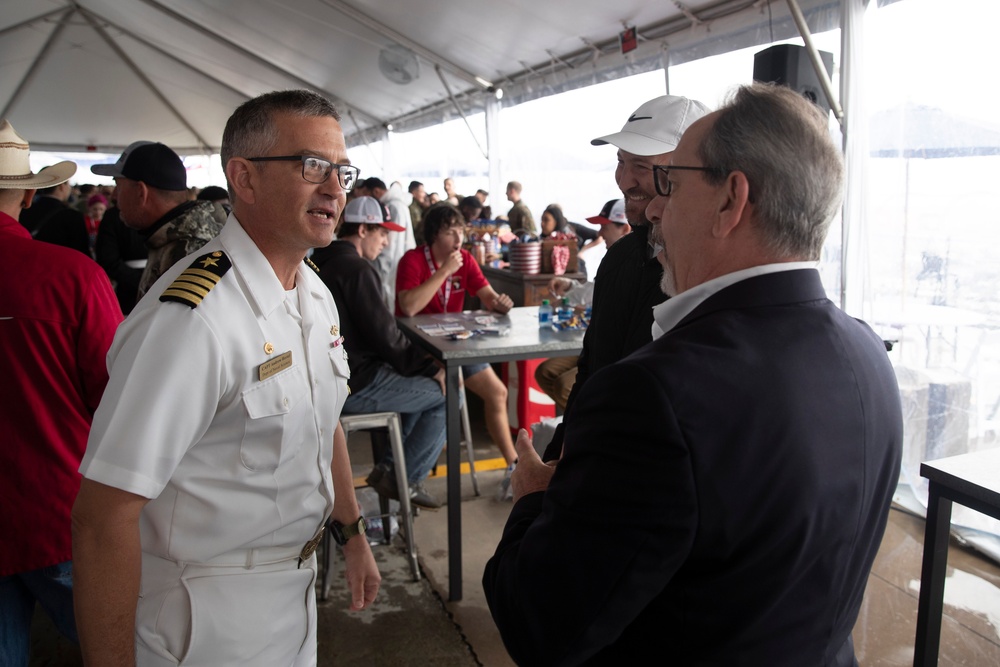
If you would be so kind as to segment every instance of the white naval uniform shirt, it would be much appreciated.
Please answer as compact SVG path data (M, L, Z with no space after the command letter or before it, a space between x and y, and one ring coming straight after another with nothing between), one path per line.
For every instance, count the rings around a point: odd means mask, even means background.
M333 435L348 391L349 367L339 331L340 318L330 292L311 268L301 263L296 278L301 325L291 316L284 302L287 294L263 255L232 215L218 237L165 272L119 329L108 355L110 380L95 418L80 471L86 478L152 499L141 512L142 551L175 561L201 562L238 549L304 545L333 509L331 466ZM202 255L221 249L233 265L197 307L157 300L176 276ZM262 364L291 350L292 366L261 381L258 369Z

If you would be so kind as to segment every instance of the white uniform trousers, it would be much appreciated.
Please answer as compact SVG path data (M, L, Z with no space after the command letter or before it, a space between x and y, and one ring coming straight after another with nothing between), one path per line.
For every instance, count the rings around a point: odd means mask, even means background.
M300 548L283 547L243 550L198 564L179 563L143 553L141 587L136 616L136 646L138 667L217 667L223 665L238 665L242 667L315 667L317 660L315 580L317 567L315 553L298 568Z

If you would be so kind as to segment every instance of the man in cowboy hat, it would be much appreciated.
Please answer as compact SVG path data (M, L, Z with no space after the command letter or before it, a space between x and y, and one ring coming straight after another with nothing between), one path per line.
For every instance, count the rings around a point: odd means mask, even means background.
M29 146L5 119L0 126L0 345L5 352L0 357L0 411L6 428L4 449L6 465L0 466L0 488L4 489L4 509L0 517L0 619L0 663L26 666L29 658L30 625L37 600L67 637L77 640L72 596L70 510L80 484L79 468L93 417L108 378L104 360L122 316L108 278L96 263L76 250L34 240L18 220L19 213L30 206L36 189L65 183L76 172L76 164L65 161L32 174L29 164Z

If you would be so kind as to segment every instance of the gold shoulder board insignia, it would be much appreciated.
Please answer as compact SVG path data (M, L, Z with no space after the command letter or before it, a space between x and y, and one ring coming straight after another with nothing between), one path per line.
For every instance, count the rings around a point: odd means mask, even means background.
M309 258L307 257L303 259L305 263L318 274L320 273L320 268Z
M192 264L177 277L161 295L159 300L163 302L177 302L193 308L197 307L231 267L231 261L221 250L199 256Z

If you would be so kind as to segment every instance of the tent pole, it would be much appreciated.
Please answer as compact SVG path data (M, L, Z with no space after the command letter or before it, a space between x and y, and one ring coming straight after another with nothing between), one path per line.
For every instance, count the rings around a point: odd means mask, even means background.
M485 117L488 165L488 178L491 203L499 201L499 193L504 191L504 184L502 180L500 150L500 134L501 128L500 117L501 103L495 93L485 92Z
M47 56L51 46L55 40L64 29L75 9L71 8L65 11L58 24L53 30L35 59L13 93L0 114L0 118L7 118L10 110L18 100L21 94L34 77Z
M92 15L95 19L100 21L128 36L137 42L158 53L164 57L182 66L203 76L216 84L229 90L236 95L246 100L251 98L245 93L237 89L227 82L223 80L208 74L204 71L191 65L180 58L157 45L108 19L103 15L99 15L94 13L89 10L84 10Z
M179 111L138 67L98 23L95 19L85 12L81 12L83 16L97 33L119 57L159 100L192 134L201 145L207 155L211 152L210 145Z
M0 30L0 37L6 34L31 25L37 22L41 22L61 13L65 12L69 8L61 7L46 13L7 27Z
M305 80L275 63L264 58L257 53L249 50L193 21L182 14L164 5L157 0L139 0L187 27L200 33L212 40L223 45L241 55L295 81L300 86L313 90L331 98L345 108L350 107L358 111L378 125L385 125L386 121L370 113L349 104L340 97L311 82Z
M815 46L812 41L810 29L798 5L797 0L786 0L791 14L802 37L806 49L829 104L837 120L842 124L844 113L833 93L832 84Z
M479 142L473 131L463 110L451 90L439 66L435 65L435 70L449 98L463 120L473 139L485 159L489 159L489 155Z

